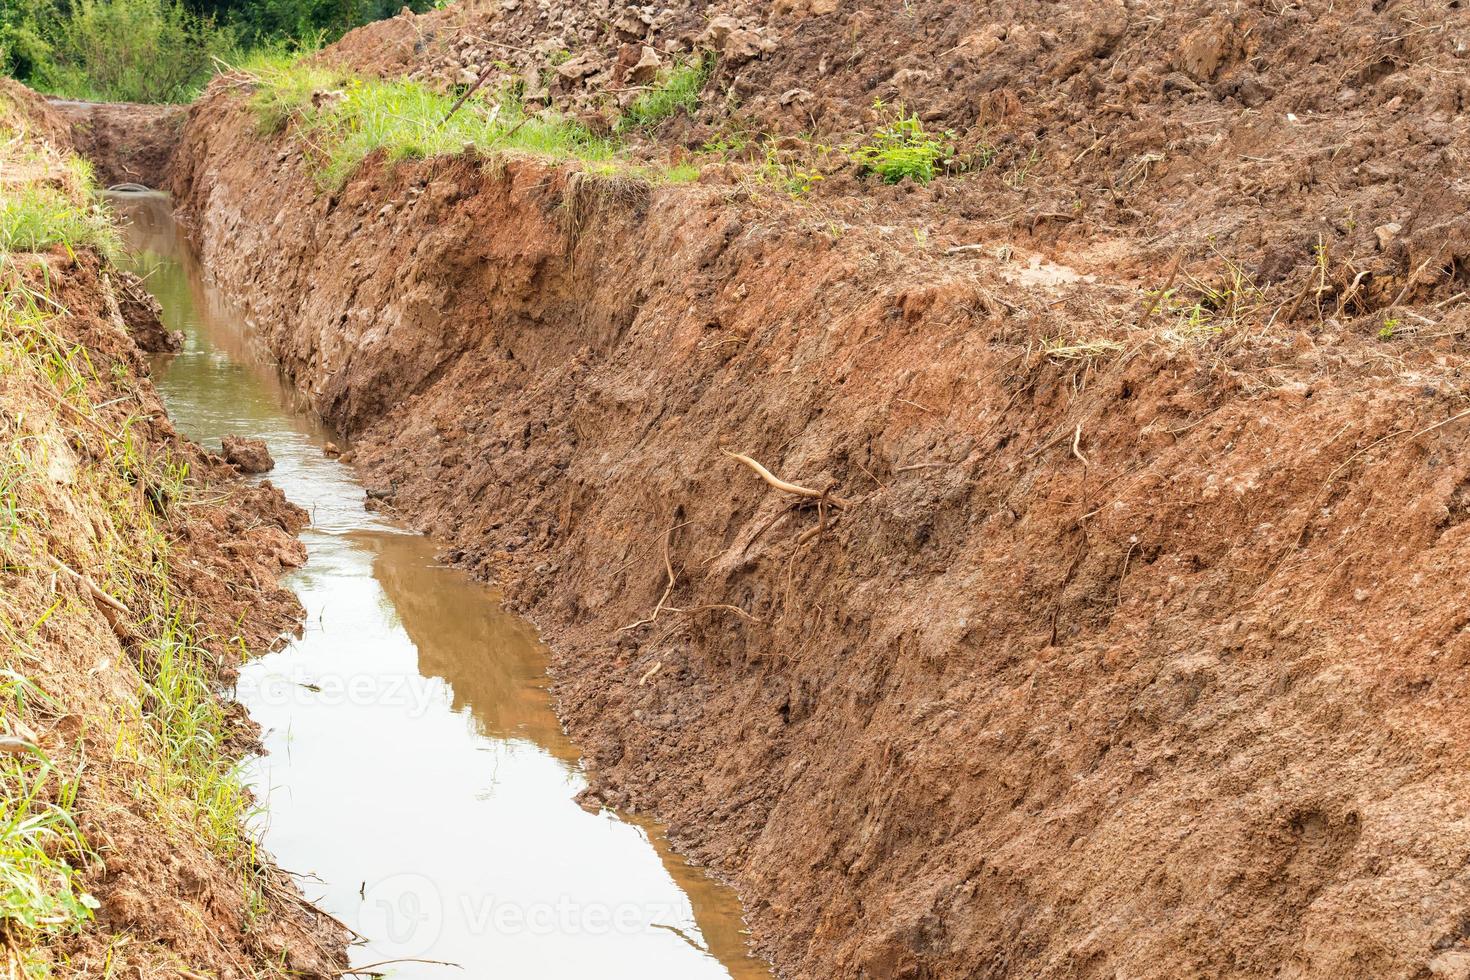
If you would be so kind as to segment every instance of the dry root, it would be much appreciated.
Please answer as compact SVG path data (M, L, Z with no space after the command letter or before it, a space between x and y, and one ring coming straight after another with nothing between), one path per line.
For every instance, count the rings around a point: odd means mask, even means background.
M851 501L831 495L830 492L817 490L783 480L777 477L761 464L748 456L723 450L724 454L741 462L751 469L767 483L776 489L798 496L819 500L842 510L851 507Z

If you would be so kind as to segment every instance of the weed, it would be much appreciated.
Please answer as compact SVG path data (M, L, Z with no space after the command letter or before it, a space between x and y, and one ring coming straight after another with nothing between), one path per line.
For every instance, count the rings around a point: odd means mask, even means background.
M708 79L713 61L701 55L689 62L676 64L662 73L652 88L638 96L619 121L618 130L622 132L638 129L650 129L682 110L691 115L699 108L700 93Z
M1377 335L1379 340L1384 341L1392 340L1395 336L1401 321L1399 318L1391 317L1386 317Z
M11 758L0 765L0 922L7 934L54 935L74 931L89 919L98 902L79 887L73 862L86 858L86 848L71 812L75 800L76 782L56 776L53 766L38 749L34 755Z
M879 99L873 104L880 117L880 125L862 144L851 151L852 159L859 164L863 172L877 175L884 183L895 184L907 178L916 183L925 184L933 180L943 165L955 155L952 132L929 133L916 114L906 113L901 103L891 110Z
M26 755L8 756L0 764L0 928L10 940L73 932L89 919L98 902L79 887L74 866L87 858L88 850L72 815L76 790L75 781L60 776L42 750L36 749ZM56 709L60 706L23 675L9 668L0 670L0 701L5 703L0 722L7 734L29 735L23 721L33 705ZM48 619L55 606L40 618Z
M726 160L742 157L752 142L752 138L748 134L741 132L726 132L705 142L701 147L701 152L709 154L717 155Z
M757 174L762 181L778 187L793 198L800 198L809 194L824 177L821 173L814 169L808 169L808 165L795 161L789 161L776 146L767 143L765 157Z
M1002 179L1007 186L1017 190L1023 188L1033 169L1040 160L1040 148L1033 147L1025 161L1005 174Z
M140 720L140 728L147 732L146 753L157 759L154 788L160 805L185 800L193 811L186 816L214 851L227 859L238 859L248 841L242 828L254 805L223 743L229 728L223 705L211 690L208 678L214 674L212 658L164 586L157 595L160 608L148 625L151 636L140 648L138 670L144 679L142 693L148 716Z
M1165 339L1180 343L1196 342L1222 333L1247 321L1261 309L1264 301L1263 293L1243 267L1216 251L1216 255L1224 263L1225 271L1220 277L1208 280L1189 275L1183 285L1166 290L1159 302L1159 308L1174 318L1162 333Z

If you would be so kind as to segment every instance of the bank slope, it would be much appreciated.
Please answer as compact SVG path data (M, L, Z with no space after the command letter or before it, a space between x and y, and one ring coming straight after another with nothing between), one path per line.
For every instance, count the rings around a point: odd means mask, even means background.
M0 545L0 629L5 657L0 676L0 890L0 931L11 976L336 976L345 967L343 931L306 903L294 885L259 849L246 825L256 807L236 768L255 736L242 710L219 693L242 656L267 650L298 622L300 606L275 580L305 559L296 535L306 516L269 485L242 484L231 466L176 434L150 381L141 341L156 351L173 343L145 291L107 258L117 243L92 197L86 167L67 151L66 127L33 95L7 82L0 90L0 125L5 133L0 218Z

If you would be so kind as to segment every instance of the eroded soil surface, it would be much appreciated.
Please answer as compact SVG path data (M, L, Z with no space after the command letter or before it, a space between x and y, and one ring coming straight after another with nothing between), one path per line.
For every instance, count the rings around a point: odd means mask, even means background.
M217 88L191 114L172 183L207 265L254 316L288 374L354 441L355 456L379 505L454 542L449 558L499 581L550 639L562 713L594 766L596 798L662 815L680 846L741 886L760 945L789 976L1463 976L1470 956L1462 920L1470 894L1470 765L1460 747L1466 727L1466 433L1460 101L1463 13L1441 5L1202 8L1026 5L992 8L851 3L748 14L777 47L716 69L768 99L755 124L795 130L771 104L795 67L837 129L907 78L911 105L1002 146L1003 164L922 187L881 188L841 173L800 203L715 167L697 187L637 187L527 160L371 161L337 194L320 191L291 132L262 138L237 89ZM428 71L473 32L520 47L584 17L582 8L500 4L406 18L349 35L334 55L386 71ZM1252 309L1204 328L1160 289L1249 291ZM829 495L826 505L777 491L721 450L747 454L784 478ZM723 122L676 122L650 153ZM909 57L940 66L927 81L899 75Z

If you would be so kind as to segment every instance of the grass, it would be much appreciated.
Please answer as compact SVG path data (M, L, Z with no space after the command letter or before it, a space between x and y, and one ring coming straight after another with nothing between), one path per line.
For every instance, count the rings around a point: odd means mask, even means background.
M253 76L256 88L249 102L262 133L276 133L293 124L308 148L308 159L323 189L340 189L369 155L380 153L390 162L474 151L484 155L518 153L555 161L578 160L593 175L661 185L696 182L701 172L695 163L657 164L629 159L618 139L598 136L574 119L552 112L529 113L513 89L470 98L451 115L456 100L411 80L369 78L304 63L284 52L269 52L244 63L239 68ZM672 113L696 100L708 70L701 63L676 67L650 97L657 95L656 104L643 107L639 118L650 121L657 112Z
M555 113L528 113L517 98L504 92L489 101L475 95L450 116L455 100L412 80L367 78L281 60L251 66L257 89L249 102L263 131L278 131L293 121L306 144L317 177L323 188L340 188L368 156L380 152L390 161L421 159L473 150L483 154L517 152L554 160L574 159L597 165L592 171L639 176L654 180L690 180L690 171L636 164L621 158L617 141L597 136L577 121Z
M0 918L8 935L52 936L76 931L91 918L98 901L80 887L75 866L85 860L89 853L73 815L76 781L60 776L44 753L38 749L24 755L6 757L0 764ZM4 725L7 735L25 737L30 733L24 721L30 705L40 702L55 710L60 708L24 676L11 669L0 670L0 701L5 702Z
M699 108L701 92L709 77L713 64L712 59L701 56L692 61L676 64L662 72L653 86L638 96L618 122L619 133L639 129L651 129L681 111L692 115Z
M72 153L63 154L29 141L24 133L0 125L0 174L7 174L7 181L0 185L0 253L42 251L58 245L71 251L90 246L110 256L120 252L120 241L105 205L101 202L91 164ZM0 116L8 116L10 111L0 105Z

